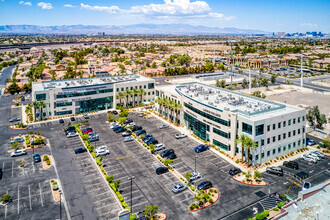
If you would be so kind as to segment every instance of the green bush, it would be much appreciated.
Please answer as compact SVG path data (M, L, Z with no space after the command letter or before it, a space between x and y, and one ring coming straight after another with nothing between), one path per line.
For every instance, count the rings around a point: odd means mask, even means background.
M112 182L111 184L110 182L110 186L116 193L117 191L117 190L116 186L114 182Z
M263 220L264 218L264 217L263 213L260 213L256 214L255 218L258 220Z
M48 160L50 159L46 160L46 164L49 165L51 164L50 160Z
M136 219L136 215L131 215L129 218L129 220L135 220Z
M116 191L116 194L120 201L123 202L123 196L119 193L121 192Z
M103 166L100 166L100 168L104 175L105 173L106 175L106 171L105 171Z
M46 155L44 155L44 159L45 161L50 159L49 158L47 155Z
M91 152L91 155L94 157L92 158L96 158L95 152Z
M276 207L272 209L275 211L277 211L280 210Z
M167 166L172 163L173 163L173 160L171 159L165 159L163 162L164 165Z
M213 199L211 198L209 198L208 201L209 203L213 203Z
M189 210L193 210L197 208L199 207L194 203L193 203L189 206Z
M5 194L1 196L1 201L6 202L8 202L10 200L11 196L12 195L7 194Z
M28 135L25 136L26 144L29 145L30 144L30 140Z
M107 182L111 183L113 181L114 177L115 176L109 175L111 176L107 175L106 174L106 178Z
M129 209L130 211L130 208L127 204L126 202L122 202L122 206L126 209Z
M102 164L102 163L99 158L96 158L96 162L100 167Z
M268 217L269 216L269 212L270 211L266 210L264 212L265 217Z
M284 203L282 202L278 203L277 206L278 208L282 208L284 205Z

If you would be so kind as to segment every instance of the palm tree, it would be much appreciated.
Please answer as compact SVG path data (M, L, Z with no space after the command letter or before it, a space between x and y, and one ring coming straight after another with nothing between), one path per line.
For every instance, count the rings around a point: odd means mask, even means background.
M182 105L177 102L175 102L174 105L174 110L176 114L176 121L178 124L178 112L181 108L182 110Z
M32 105L34 109L34 116L36 120L36 109L39 108L39 102L37 101L33 101Z
M39 106L41 109L41 115L40 116L42 122L43 111L43 107L44 108L47 106L45 102L42 100L39 101Z
M145 96L146 94L146 93L144 89L142 88L141 87L138 91L138 95L140 96L140 103L142 103L142 102L143 98L142 100L144 94Z
M243 163L243 154L244 148L248 138L248 136L244 134L241 134L235 142L237 143L235 144L241 144L242 156L241 160L242 160Z
M246 141L245 146L248 150L247 156L248 158L248 167L250 167L249 158L250 150L251 150L257 147L256 143L249 137L247 137Z
M173 112L175 103L174 100L169 100L169 104L170 114L170 120L173 121L173 118L172 120L173 116Z
M169 106L169 102L170 100L168 98L164 97L164 110L165 114L164 114L166 118L167 107L168 109Z
M135 105L135 96L138 95L138 91L140 91L136 88L135 87L132 91L133 99L133 108Z
M122 104L122 99L126 98L125 97L125 94L122 92L118 92L118 94L116 96L117 100L118 98L120 102L120 106L122 106L122 105L121 102Z
M157 104L158 102L159 108L159 114L161 109L162 109L163 103L163 98L162 97L158 97L155 101Z
M131 94L131 90L127 89L126 89L125 93L124 93L126 97L126 102L127 100L126 104L126 107L128 107L128 100L132 93Z

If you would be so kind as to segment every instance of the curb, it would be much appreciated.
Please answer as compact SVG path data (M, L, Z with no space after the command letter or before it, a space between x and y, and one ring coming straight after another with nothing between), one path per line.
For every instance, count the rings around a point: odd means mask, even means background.
M232 177L233 179L234 180L238 182L246 185L255 186L267 186L267 183L260 185L246 183L236 179L237 178Z
M28 127L24 128L14 128L10 127L10 129L17 130L26 130L27 128Z
M161 212L162 213L158 213L158 214L162 214L165 215L165 219L164 220L168 219L167 218L167 215L166 214Z
M194 210L189 210L189 207L188 209L189 211L194 212L208 207L212 205L218 201L220 197L219 192L220 191L216 188L217 189L218 197L214 202L210 204Z

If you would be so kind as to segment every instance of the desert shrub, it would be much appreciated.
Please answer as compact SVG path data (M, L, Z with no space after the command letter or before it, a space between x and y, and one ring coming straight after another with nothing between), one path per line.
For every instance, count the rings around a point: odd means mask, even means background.
M277 211L280 210L276 207L272 209L275 211Z
M282 202L278 203L277 206L278 208L282 208L284 205L284 203Z
M48 160L50 159L46 160L46 164L49 165L51 164L50 160Z
M106 174L106 178L107 182L111 183L113 181L114 177L115 176L109 175L111 176L107 175Z
M8 202L10 200L11 196L12 195L7 194L5 194L1 196L1 201L6 202Z
M49 159L48 155L44 155L44 160L49 160Z

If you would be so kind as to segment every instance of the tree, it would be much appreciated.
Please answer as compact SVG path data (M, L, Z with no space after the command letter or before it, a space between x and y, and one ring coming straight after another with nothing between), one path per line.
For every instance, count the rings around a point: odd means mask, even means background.
M248 82L246 78L244 77L242 81L242 88L244 89L248 86Z
M125 94L122 92L118 92L118 94L116 96L117 100L118 98L120 102L120 106L122 106L122 99L126 98L125 97Z
M151 67L153 68L157 68L157 66L155 62L153 62Z
M185 177L188 182L192 176L193 175L189 172L186 172Z
M13 82L8 88L8 92L10 92L12 94L19 93L21 90L19 86L18 86L16 82Z
M11 195L7 194L3 194L1 197L1 201L5 203L9 202L9 201L11 197Z
M14 147L15 149L19 147L20 146L19 142L14 142L11 144L13 149Z
M268 88L269 83L269 79L265 77L265 79L264 77L261 81L261 85L267 88Z
M34 109L34 115L36 121L36 109L39 109L40 106L38 101L33 101L32 105Z
M274 74L271 76L271 83L274 84L276 83L277 76Z
M181 108L182 110L182 105L177 102L174 102L174 104L173 108L176 114L176 123L178 123L178 112Z
M40 119L42 122L43 112L43 108L45 108L47 106L45 102L42 100L39 101L40 113L41 111L40 115Z
M112 112L109 112L108 115L108 121L111 122L112 121L114 116Z
M156 212L157 214L158 208L158 206L146 205L144 211L146 220L153 219L153 216Z
M307 114L306 115L306 119L313 128L317 128L322 129L323 124L327 123L326 122L326 118L325 114L321 114L319 110L318 106L314 106L312 109L308 110Z
M146 91L142 88L140 88L138 92L138 94L140 97L140 103L142 103L143 99L143 95L146 95Z
M133 108L135 105L135 98L138 94L138 90L139 91L137 88L133 88L132 92L133 98Z
M256 88L258 84L258 82L257 78L254 77L251 82L251 87Z
M245 146L245 145L247 141L248 136L244 134L242 134L238 137L239 138L235 140L236 144L241 144L241 148L242 154L241 160L243 161L243 154Z
M129 98L132 94L132 91L128 89L127 88L125 92L124 92L126 99L126 107L128 107L128 104Z
M250 165L249 160L250 150L252 150L257 147L256 142L255 144L254 140L249 137L246 138L245 146L248 150L248 154L247 152L248 158L248 168Z

